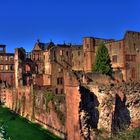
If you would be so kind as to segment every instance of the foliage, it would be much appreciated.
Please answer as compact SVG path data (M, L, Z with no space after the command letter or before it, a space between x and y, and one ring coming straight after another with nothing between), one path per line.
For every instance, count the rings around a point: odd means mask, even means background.
M50 110L49 106L48 108L48 104L51 100L52 102L55 107L55 111L59 120L62 125L64 125L65 121L65 117L63 112L62 112L60 108L61 104L65 102L65 96L63 95L57 95L51 92L48 91L44 93L45 96L46 110L48 113Z
M56 110L57 116L62 125L66 124L65 123L65 117L62 111L58 108L56 108Z
M93 70L94 72L98 72L102 74L111 75L112 74L112 70L111 61L109 56L108 51L105 45L103 44L101 44L98 49L97 52L94 67L93 65Z
M125 131L121 132L119 132L118 134L111 136L113 137L108 138L104 138L104 137L100 135L99 138L99 140L139 140L140 138L140 128L136 128L136 129L130 131L130 130Z
M61 106L64 102L65 104L65 95L63 94L59 95L56 95L54 99L55 111L57 115L57 117L62 125L66 124L65 123L65 115L61 110Z
M124 132L120 132L118 135L114 136L113 140L136 140L140 139L140 128L139 128L129 131Z
M45 92L44 94L45 98L46 110L48 113L50 110L48 106L48 104L51 100L52 102L54 98L54 93L50 92Z
M0 126L0 140L10 140L10 136L9 138L8 134L6 130L6 126L3 124L4 125Z
M48 106L48 103L54 99L54 94L52 93L47 93L46 96L46 103Z

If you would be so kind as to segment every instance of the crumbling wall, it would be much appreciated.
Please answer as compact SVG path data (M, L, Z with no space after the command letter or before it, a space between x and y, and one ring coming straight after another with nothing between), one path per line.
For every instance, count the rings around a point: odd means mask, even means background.
M139 110L140 104L140 83L111 83L113 84L105 85L99 85L95 86L91 85L89 86L90 90L95 93L99 102L98 110L99 112L99 118L98 125L97 129L103 131L105 136L111 136L109 135L119 132L117 131L121 131L129 129L133 129L137 127L140 127L140 108Z
M23 87L20 87L16 89L15 88L11 89L3 89L1 90L1 94L5 97L5 101L4 101L6 106L18 114L28 119L29 120L36 122L43 126L49 130L53 133L61 137L61 138L65 138L66 136L65 131L65 98L63 98L63 95L59 96L54 96L54 101L53 99L46 99L46 97L43 89L36 90L31 86L27 86ZM64 120L60 120L63 118ZM48 100L48 103L47 101L45 100ZM46 103L46 101L47 102L47 106Z
M93 82L86 84L75 82L75 79L70 77L66 78L66 82L65 86L66 92L67 116L67 120L66 124L67 124L66 130L68 134L68 139L81 139L79 140L86 139L93 140L97 138L98 136L109 137L114 134L118 132L123 131L129 129L133 129L140 126L140 108L139 110L140 104L140 83L129 83L121 82L110 80L107 82L103 80L99 82L94 82L97 80L93 79L95 81Z
M108 137L115 133L128 129L132 129L140 126L140 83L123 83L125 82L119 83L110 81L110 82L103 84L100 83L96 84L85 84L78 82L74 76L72 77L67 72L67 76L65 78L65 92L64 99L60 96L54 96L48 103L46 108L46 103L44 90L40 89L36 90L32 89L34 87L23 87L16 89L2 89L1 92L5 100L5 105L19 114L25 117L30 120L34 121L41 124L52 132L58 135L63 138L67 137L68 140L82 140L86 139L93 140L97 138L100 135ZM61 122L61 118L64 118L63 123Z

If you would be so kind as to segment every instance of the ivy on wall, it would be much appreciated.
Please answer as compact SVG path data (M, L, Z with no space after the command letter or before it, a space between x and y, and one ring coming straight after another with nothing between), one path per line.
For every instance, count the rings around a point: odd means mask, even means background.
M45 100L46 110L49 114L50 110L50 109L48 105L49 102L53 102L52 103L55 109L54 111L55 111L59 120L62 125L64 125L65 121L65 116L63 112L61 110L61 105L65 103L65 96L62 94L58 95L53 93L54 92L46 91L44 93Z

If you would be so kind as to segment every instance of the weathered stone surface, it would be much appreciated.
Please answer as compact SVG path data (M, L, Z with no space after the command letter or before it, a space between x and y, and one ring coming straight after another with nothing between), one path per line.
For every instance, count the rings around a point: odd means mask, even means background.
M36 105L34 114L37 122L46 127L51 131L56 134L62 137L64 136L60 131L67 133L67 140L82 140L86 139L91 140L96 140L98 134L101 130L103 136L107 137L116 132L121 130L128 129L132 129L140 126L140 83L114 83L106 85L88 85L84 86L80 85L76 82L76 80L74 84L71 80L65 87L66 109L66 117L65 126L61 125L56 113L55 108L51 102L47 105L51 108L50 112L46 112L41 91L37 96L38 101ZM26 118L30 119L32 118L31 114L33 113L32 105L33 105L30 86L25 88L19 88L15 90L13 89L5 89L1 90L1 92L5 98L5 102L6 106L10 108ZM65 111L65 107L62 105L59 107L62 108L63 112ZM23 102L22 106L19 109L20 104L19 101ZM55 104L58 102L54 103Z
M31 87L27 87L29 86L25 87L24 87L16 89L2 89L1 92L4 96L5 94L5 105L9 108L22 116L27 118L27 119L31 120L40 124L55 134L61 137L61 138L65 138L65 125L62 124L59 119L58 116L57 112L53 103L49 102L48 107L49 105L49 111L46 110L46 106L43 98L44 92L44 90L41 90L41 89L35 92L34 91L35 96L35 100L33 94L31 91ZM64 107L63 106L63 111L64 111Z

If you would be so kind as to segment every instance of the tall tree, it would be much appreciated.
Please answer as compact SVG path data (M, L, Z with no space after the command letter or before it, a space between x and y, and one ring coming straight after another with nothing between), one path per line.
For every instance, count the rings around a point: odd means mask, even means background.
M93 70L94 72L98 72L102 74L110 75L111 77L112 72L112 68L111 61L109 56L108 51L104 43L102 43L99 47L97 51L96 57L95 60L95 64L93 66Z

